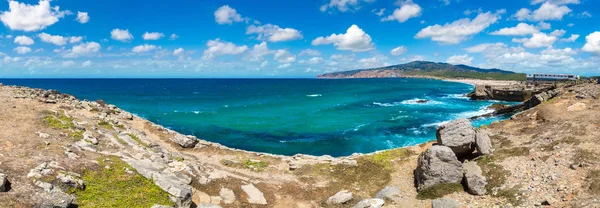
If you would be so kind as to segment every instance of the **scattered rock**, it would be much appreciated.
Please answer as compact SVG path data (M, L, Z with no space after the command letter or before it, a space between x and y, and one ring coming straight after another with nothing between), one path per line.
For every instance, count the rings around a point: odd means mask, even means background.
M98 145L99 143L98 139L93 136L92 132L88 131L86 131L85 133L84 131L83 137L84 141L86 141L94 145Z
M366 199L362 200L353 207L354 208L380 208L384 205L385 201L383 199L377 198L373 198L369 199Z
M55 104L58 102L55 100L48 99L44 101L46 102L45 103L51 104Z
M45 162L32 169L30 171L27 176L27 178L40 178L45 175L47 175L53 172L53 170L49 163Z
M586 109L586 104L578 102L579 103L576 103L572 105L567 108L567 111L578 111Z
M83 180L81 179L79 179L74 176L69 174L59 173L57 177L58 180L63 184L67 186L68 186L79 189L83 189L85 188L85 184Z
M40 205L35 207L44 207L61 208L66 208L73 207L74 205L75 197L67 194L57 189L53 189L52 191L48 192L43 192L38 195L39 199L39 203Z
M487 184L487 182L485 178L482 174L482 170L481 169L477 164L476 162L472 161L463 164L464 179L463 181L465 186L470 194L479 195L484 195L486 192L485 187Z
M460 206L458 202L454 200L446 198L440 198L432 201L432 208L460 208Z
M230 204L234 202L236 200L234 192L230 189L226 188L221 188L220 192L219 193L220 197L222 198L222 202L226 204Z
M417 188L419 191L441 183L457 183L461 181L463 177L462 168L462 164L458 161L456 156L450 148L445 146L433 146L426 150L419 156L417 169L415 171L415 180L417 184Z
M155 204L156 205L154 205L150 208L172 208L174 207L168 206L167 206Z
M475 131L468 119L457 119L446 124L442 125L437 129L436 134L438 144L445 146L450 147L454 153L459 156L464 156L469 154L473 152L474 148L475 138Z
M177 135L169 139L180 145L181 147L186 148L191 148L195 147L198 142L198 138L197 138L193 136L187 136L179 134L177 134Z
M376 198L379 198L390 201L399 202L401 199L401 191L398 187L394 186L388 186L381 190L376 194Z
M36 135L41 138L43 139L47 139L51 137L50 136L49 134L40 132L36 132Z
M257 188L252 184L249 184L241 186L242 190L249 196L247 197L248 203L255 204L259 204L266 205L267 203L263 193Z
M0 173L0 192L4 192L8 191L8 181L6 175L2 173Z
M326 204L331 205L337 205L344 204L348 202L353 199L353 195L350 191L346 190L341 190L343 191L340 191L334 195L328 198L328 199L326 202Z
M196 207L198 208L220 208L222 207L217 205L211 204L201 204Z
M333 166L339 165L355 167L359 165L358 164L356 160L348 159L335 159L330 163L332 167Z
M492 153L492 144L489 135L490 134L488 130L484 129L478 129L480 130L476 130L475 139L475 145L478 152L483 155L487 155Z

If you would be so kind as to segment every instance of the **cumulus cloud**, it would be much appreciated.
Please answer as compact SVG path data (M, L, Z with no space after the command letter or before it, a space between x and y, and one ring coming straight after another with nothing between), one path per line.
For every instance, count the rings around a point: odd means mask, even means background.
M153 45L145 44L144 45L134 46L136 47L132 48L131 52L136 53L142 53L151 51L157 49L157 46Z
M555 30L549 34L552 36L559 37L560 37L564 36L566 33L566 31L564 30Z
M175 49L173 52L173 55L176 56L183 55L185 51L183 48L177 48L179 49Z
M134 39L131 33L126 29L124 30L117 28L111 31L111 38L122 42L127 42L132 40L133 39Z
M67 50L65 54L63 54L63 57L68 58L76 58L76 57L92 55L100 51L101 47L100 43L94 42L85 42L87 43L82 43L78 45L73 46L71 50Z
M259 40L267 40L271 42L292 41L290 40L302 39L303 37L300 31L292 28L280 28L279 26L270 24L261 25L260 26L252 25L247 28L246 34L257 34Z
M552 46L552 45L557 39L558 38L554 36L550 36L544 33L535 33L537 34L533 34L531 38L524 38L518 39L516 38L511 41L521 43L526 47L529 48L538 48Z
M573 34L568 38L559 39L561 40L559 41L566 42L574 42L581 36L578 34Z
M362 67L367 68L373 68L387 66L390 64L385 61L388 59L386 56L373 56L375 57L368 58L364 58L357 60L358 64L362 65Z
M516 18L521 21L526 20L540 21L549 20L561 20L564 16L572 11L571 9L564 5L560 5L549 2L545 2L536 10L532 12L531 10L524 8L520 9L514 16Z
M179 36L175 34L171 34L169 38L170 40L174 40L179 38Z
M395 48L390 51L391 55L395 56L399 56L402 55L407 52L407 51L406 47L402 46L400 46Z
M411 18L420 16L421 14L422 8L418 5L412 2L412 0L408 0L404 2L400 2L400 8L395 9L393 13L393 14L381 19L381 21L391 21L395 20L401 23L402 23L406 21Z
M87 12L82 12L78 11L76 20L80 23L83 24L87 23L87 21L88 23L90 18Z
M310 49L307 49L303 50L297 55L302 56L320 56L321 54L318 50Z
M264 61L264 56L271 54L272 53L273 53L268 47L266 42L262 42L262 43L254 45L253 47L244 58L247 60L254 62Z
M23 46L20 46L15 48L14 47L13 51L19 54L25 54L31 52L32 50L31 48Z
M378 16L383 16L384 12L385 14L386 9L384 8L378 10L377 9L373 9L372 12L373 13Z
M64 17L65 13L59 10L59 7L51 7L50 0L40 0L37 5L32 5L18 2L13 0L9 0L9 10L5 11L0 14L0 20L8 27L12 30L33 31L41 30L58 22L60 18Z
M155 32L145 32L142 37L145 40L157 40L165 36L164 35L163 33Z
M320 11L325 12L331 9L336 9L341 12L354 11L360 9L360 5L363 3L371 3L375 1L376 0L329 0L331 1L327 4L323 5L320 7Z
M82 41L83 39L83 37L81 36L71 36L73 37L69 37L69 43L73 44L74 43L78 43Z
M64 45L67 43L68 39L62 36L58 35L52 35L45 33L41 33L37 35L41 40L42 42L51 43L55 45L60 46Z
M348 28L345 34L333 34L327 37L318 37L312 41L312 45L332 44L339 50L349 50L355 52L359 52L368 51L374 49L374 45L370 36L367 34L360 28L356 25L352 25L352 26Z
M227 5L224 5L217 9L214 14L215 18L215 21L219 24L231 24L235 22L241 22L245 21L240 14L238 14L236 10Z
M209 40L207 44L207 48L203 53L203 58L206 59L212 59L218 56L225 55L235 55L240 54L245 52L249 49L246 45L240 46L238 46L230 42L222 41L220 39L217 39L213 40Z
M92 65L94 63L92 61L86 60L88 61L84 61L81 65L83 67L88 67Z
M597 55L600 55L600 32L596 31L586 36L586 43L583 47L582 49L583 51L593 53Z
M496 23L500 18L500 14L505 12L502 10L496 13L488 12L479 14L472 20L465 18L455 21L451 23L447 23L442 26L437 24L435 25L426 27L416 34L415 38L430 38L434 41L447 44L457 44L482 31L487 28L492 24Z
M451 56L445 61L448 63L456 65L462 64L463 65L471 65L472 61L473 61L473 57L471 57L467 54L463 54L465 55L457 55Z
M34 40L27 36L17 36L16 38L15 36L14 43L16 43L20 45L30 45L34 44Z
M532 34L539 33L539 30L535 27L526 23L519 23L516 27L503 28L497 31L492 32L491 34L494 35L515 36L519 36L528 35Z
M558 5L571 4L579 4L580 2L580 0L532 0L531 3L533 5L545 2L547 2Z
M278 49L280 50L276 50L274 54L274 59L279 62L282 63L291 63L296 61L296 56L290 53L288 50L284 49Z

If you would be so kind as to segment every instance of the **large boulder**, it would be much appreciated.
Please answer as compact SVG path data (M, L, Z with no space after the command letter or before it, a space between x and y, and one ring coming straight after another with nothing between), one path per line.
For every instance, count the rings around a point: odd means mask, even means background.
M376 198L379 198L390 201L399 202L401 199L401 191L398 187L394 186L388 186L381 190L376 194Z
M475 148L474 146L475 140L475 131L468 119L458 119L442 125L438 127L436 134L438 144L445 146L450 147L454 153L458 156L465 156L473 152Z
M328 199L326 202L326 204L331 205L339 205L344 204L352 200L353 198L353 193L347 190L343 190L341 191L340 191L334 195L328 198Z
M242 190L246 193L248 201L248 203L266 205L267 203L263 193L257 188L252 184L249 184L241 186Z
M187 136L179 134L178 134L170 139L171 140L180 145L181 147L186 148L191 148L195 147L198 142L199 142L197 137L191 136Z
M486 129L478 129L480 130L476 130L475 141L475 145L477 150L480 154L485 155L491 154L493 150L492 148L492 144L489 136L490 132Z
M462 166L454 153L449 147L443 146L433 146L421 153L418 160L418 165L415 171L415 181L419 191L441 183L457 183L461 181L463 177Z
M464 179L463 180L464 185L469 193L475 195L485 195L486 191L485 187L487 184L486 178L482 175L482 171L480 167L478 166L476 162L472 161L463 164Z
M369 199L366 199L362 200L356 204L353 208L380 208L384 205L385 201L383 199L377 198L373 198Z
M454 200L446 198L439 198L441 199L436 199L432 201L432 208L460 208L460 206L458 202Z
M7 190L8 188L8 182L7 178L5 174L0 173L0 192L5 192L9 190Z

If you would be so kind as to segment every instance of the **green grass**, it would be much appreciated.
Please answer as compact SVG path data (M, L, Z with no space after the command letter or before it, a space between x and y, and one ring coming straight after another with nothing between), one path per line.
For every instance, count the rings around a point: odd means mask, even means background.
M125 126L122 124L117 124L119 125L116 125L114 126L120 129L123 130L125 129Z
M128 134L131 138L141 145L147 148L149 148L149 145L145 143L137 136L133 134Z
M527 156L529 155L529 151L530 149L526 147L516 147L508 149L503 149L497 150L494 154L496 155L497 159L501 160L505 158L512 157L523 156Z
M417 195L417 198L421 200L430 199L435 199L443 197L443 196L457 192L461 192L464 190L462 185L459 183L440 183L442 184L437 184L426 189L419 191Z
M249 159L247 159L243 161L243 166L244 168L249 169L253 171L260 172L264 171L264 169L268 167L269 163L264 161L253 161Z
M514 187L506 189L500 190L499 190L496 196L499 197L505 198L507 202L514 206L520 206L522 203L520 196L522 192L520 190L519 191L520 187Z
M84 131L82 130L75 130L68 135L70 136L76 140L80 140L84 138L83 133L84 135Z
M504 198L506 201L514 206L517 206L521 204L521 200L519 199L520 191L518 187L516 187L505 189L498 189L502 187L510 174L510 172L504 170L503 166L495 163L495 156L486 156L477 160L477 164L481 167L483 175L487 179L487 184L485 187L487 193L492 195L496 197ZM497 192L493 191L497 190Z
M591 194L596 196L600 196L600 170L591 170L587 175L586 180L589 184L589 187L587 191Z
M84 208L89 207L112 207L117 208L121 207L126 208L147 208L157 204L172 206L174 203L169 200L169 195L159 187L153 183L153 181L145 178L137 173L133 174L129 174L125 172L126 168L133 170L128 164L116 157L110 157L110 161L105 158L98 159L99 166L96 170L86 169L83 173L83 179L86 184L85 190L72 189L70 192L74 193L77 197L78 207ZM109 166L108 170L105 166Z
M117 135L116 133L113 133L113 137L116 139L117 139L118 142L123 145L128 145L128 143Z
M102 121L98 123L98 127L99 126L108 130L112 130L114 129L112 125L113 124L109 124L111 123L104 121Z
M72 119L67 117L64 113L64 111L61 111L58 116L50 115L45 116L43 120L49 127L56 129L65 129L74 128L73 120Z
M370 155L365 156L360 159L365 160L369 160L387 169L389 169L393 168L393 161L405 159L414 154L413 152L405 149L391 149L393 150L389 150Z

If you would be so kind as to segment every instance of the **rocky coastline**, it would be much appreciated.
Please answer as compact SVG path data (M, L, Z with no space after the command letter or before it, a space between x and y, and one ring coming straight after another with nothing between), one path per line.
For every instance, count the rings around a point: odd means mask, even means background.
M5 127L0 134L0 207L94 207L98 205L130 207L420 207L524 207L541 206L564 207L594 207L599 205L600 179L598 146L598 133L600 101L596 98L600 95L600 85L584 84L557 89L552 97L541 99L539 103L505 121L475 129L465 120L458 120L442 126L438 129L437 141L409 147L341 157L300 155L284 156L233 149L192 136L180 134L101 101L81 101L72 96L55 91L0 85L0 123ZM125 187L136 186L155 191L138 194L155 197L125 198L112 204L104 198L119 198L120 191L135 195L136 190L115 190L116 186L107 186L113 183L120 184L133 181L139 182ZM118 195L105 196L96 191L106 189Z

